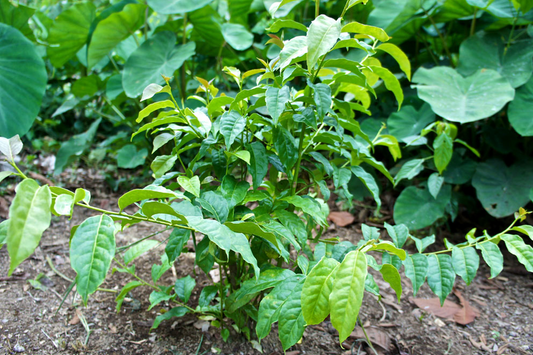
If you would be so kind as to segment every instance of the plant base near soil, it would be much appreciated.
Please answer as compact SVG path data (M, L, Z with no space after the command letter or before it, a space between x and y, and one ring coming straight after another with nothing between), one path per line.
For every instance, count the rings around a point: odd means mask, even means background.
M44 234L40 251L19 266L14 277L0 281L0 354L9 354L22 347L27 354L77 353L110 354L215 354L218 348L221 354L259 354L245 338L233 332L228 343L221 341L219 329L211 327L204 332L198 319L191 315L165 322L155 331L149 332L153 320L164 305L147 312L149 289L136 289L130 302L125 302L120 314L115 313L114 294L98 292L90 299L88 307L82 307L79 296L76 301L92 332L85 348L86 332L72 304L72 293L58 314L54 314L69 283L56 275L47 264L46 257L50 257L58 271L71 278L75 276L69 266L67 242L70 228L89 216L90 211L80 210L71 221L54 219L51 228ZM488 280L489 271L485 265L468 288L461 279L456 284L470 304L480 310L480 316L468 326L462 326L450 321L427 315L408 300L412 295L412 287L407 278L403 278L403 301L399 306L393 298L394 292L386 284L380 285L383 295L383 307L372 297L365 297L360 315L370 336L384 332L392 342L390 352L381 354L457 354L486 354L485 347L495 354L531 354L533 350L533 278L531 274L519 275L523 268L513 257L505 259L506 270L495 280ZM320 325L308 327L304 335L304 341L289 350L290 354L351 354L350 346L358 339L351 337L344 343L345 349L339 348L337 331L326 321ZM124 245L143 235L153 232L153 226L139 224L118 235L117 244ZM183 253L176 264L176 277L193 276L194 256ZM275 331L261 342L264 354L283 354ZM356 226L331 230L330 234L355 243L361 238ZM138 262L138 270L148 274L150 265L156 262L159 254L155 251L144 256ZM127 282L123 274L116 273L101 287L118 289ZM41 283L49 286L47 291L35 290L27 280L35 279L41 272L49 280L41 279ZM4 247L0 252L0 275L6 275L9 262L7 251ZM199 294L198 286L208 282L206 275L196 269L197 287L192 296L194 305ZM95 203L115 205L116 196L95 195ZM435 297L425 284L416 297L421 298ZM170 269L162 278L170 285L175 280ZM355 343L354 354L360 346ZM458 302L453 295L450 300Z

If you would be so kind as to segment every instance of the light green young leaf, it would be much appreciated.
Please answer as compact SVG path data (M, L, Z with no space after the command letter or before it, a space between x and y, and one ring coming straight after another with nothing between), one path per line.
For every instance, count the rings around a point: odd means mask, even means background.
M405 268L405 273L407 277L411 280L413 287L413 296L415 296L422 285L424 284L428 270L428 263L426 255L422 254L407 255L409 256L402 262Z
M394 179L394 185L396 186L401 180L406 178L410 180L419 174L424 168L423 164L425 160L423 159L412 159L403 164L398 173Z
M126 266L132 262L133 260L152 249L158 245L160 244L160 242L156 240L145 240L135 245L134 245L128 249L124 255L124 262Z
M415 245L419 253L423 253L424 250L430 245L434 243L435 243L435 235L428 236L421 239L415 237L410 235L409 237L415 242Z
M317 63L320 57L328 53L334 46L341 32L341 24L340 20L335 20L325 15L319 15L310 25L307 35L307 46L308 50L307 61L308 70L314 70Z
M451 160L453 152L453 141L451 137L446 133L442 133L437 137L433 143L434 153L434 162L440 174L445 170Z
M379 76L383 81L387 89L393 93L398 103L398 110L400 109L404 99L403 90L399 81L394 74L393 74L387 69L383 67L379 66L369 66L373 73Z
M386 251L391 254L398 256L401 260L405 260L407 255L405 251L402 249L397 248L393 243L386 241L382 241L378 243L373 245L371 245L373 246L366 251L370 251L379 250Z
M143 285L143 283L135 280L128 283L124 286L118 296L116 297L115 302L117 303L116 308L116 312L120 312L121 307L125 297L126 297L129 292L138 287Z
M77 290L86 305L87 304L88 296L96 291L103 282L109 269L112 260L115 255L115 228L113 219L106 215L92 216L85 220L76 230L70 244L70 253L71 267L77 272L76 281Z
M185 176L179 176L177 180L178 184L186 191L190 192L192 194L197 197L200 197L200 181L198 176L194 176L191 178L189 178Z
M436 199L444 182L444 177L440 175L437 173L433 173L428 179L428 189L431 195Z
M8 161L14 162L15 157L19 154L23 147L23 144L18 134L8 139L0 136L0 153L6 156Z
M174 288L176 293L181 301L186 304L190 298L191 295L196 285L196 281L190 275L186 275L188 276L176 280Z
M479 257L475 249L471 247L462 248L454 247L452 249L452 260L454 269L457 275L461 276L468 286L474 278L477 273L477 270L479 266Z
M155 102L147 106L139 112L136 122L139 123L145 118L155 111L165 108L175 108L175 107L174 103L170 100L165 100L161 101Z
M176 317L180 317L184 316L188 312L187 308L183 307L175 307L170 310L156 317L151 328L151 329L155 329L159 326L162 321L172 319L170 318Z
M364 293L364 287L367 271L367 263L365 254L358 251L352 251L346 255L344 260L337 269L333 286L329 301L331 322L334 328L338 330L340 343L344 342L354 329L361 305Z
M4 220L6 221L0 222L0 250L6 242L7 238L8 228L9 220Z
M297 284L297 285L288 296L281 307L278 322L279 332L279 336L282 346L285 351L298 342L302 338L305 328L306 323L304 319L301 306L302 306L301 297L303 285L303 280Z
M510 253L511 253L517 257L520 263L521 263L525 266L527 271L533 272L533 247L524 243L523 239L519 236L515 235L504 234L501 238L503 239Z
M446 298L452 291L455 280L455 273L453 267L451 256L446 254L437 254L439 255L432 254L427 257L428 261L428 265L427 282L433 292L439 297L441 305L442 306Z
M10 264L8 275L11 275L15 268L24 260L32 254L39 243L43 232L49 227L51 219L50 207L52 199L50 190L47 185L40 187L33 179L24 179L17 187L15 196L9 210L9 222L7 230L7 248L10 258Z
M516 226L512 228L512 230L520 232L527 235L533 240L533 226L527 225L522 225L520 226Z
M375 280L372 275L373 274L368 273L365 282L365 290L375 295L380 299L382 299L378 297L381 297L380 292L379 286L376 284Z
M242 116L236 111L231 111L223 114L220 120L220 131L224 137L225 141L226 147L228 151L235 140L243 131L246 125L246 118Z
M161 199L174 197L175 198L178 196L172 191L162 187L158 187L158 190L142 189L135 189L128 192L121 196L118 200L118 205L121 211L133 203L138 202L149 199Z
M383 264L380 270L383 278L391 287L396 293L398 302L400 302L402 291L401 278L397 268L390 264Z
M397 248L402 248L406 241L409 236L409 230L406 225L401 224L393 226L385 222L384 225L389 235L393 241Z
M308 30L306 26L300 23L293 20L287 19L278 19L266 30L273 33L278 33L281 29L286 28L291 28L300 30L304 32L307 32Z
M375 49L381 50L387 53L393 57L397 61L399 65L401 70L406 74L408 80L412 79L411 78L411 65L409 60L407 56L400 48L393 44L389 43L384 43L380 45Z
M323 257L315 266L306 278L304 284L301 296L302 312L305 321L308 325L319 324L330 314L330 307L329 300L332 290L335 272L340 263L334 259Z
M171 155L160 155L155 158L151 165L151 168L156 178L160 178L166 173L173 168L178 158L179 157L175 154Z
M344 27L343 25L341 32L345 32L361 34L365 34L373 37L380 41L385 42L390 39L384 30L378 27L371 26L362 24L357 22L347 23Z
M63 194L56 197L55 202L53 206L53 210L59 215L70 216L71 214L73 202L73 196L67 194Z
M327 226L327 215L324 214L320 207L319 203L312 198L305 198L301 196L295 195L293 196L286 197L281 200L286 201L300 209L305 213L309 214L317 222L323 226Z
M290 96L290 90L288 86L284 86L280 89L273 87L268 87L266 93L266 107L269 113L273 120L275 126L277 126L278 121L285 108L285 105L289 102Z

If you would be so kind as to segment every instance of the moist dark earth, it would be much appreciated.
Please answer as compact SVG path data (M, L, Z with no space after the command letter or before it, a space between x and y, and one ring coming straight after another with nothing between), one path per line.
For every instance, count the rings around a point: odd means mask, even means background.
M191 315L163 322L158 329L150 332L152 322L162 309L170 309L169 305L161 304L150 311L148 299L151 290L144 288L134 289L119 313L115 312L114 293L97 292L90 297L88 306L84 307L79 297L73 298L72 292L56 315L62 297L70 283L52 270L47 261L51 260L58 272L71 279L75 278L68 255L69 229L91 215L90 211L77 208L72 219L54 217L35 254L19 266L12 277L7 277L9 258L5 247L0 250L0 354L172 354L262 354L284 354L275 327L269 336L261 342L261 347L249 342L231 328L230 340L226 344L219 334L219 330ZM378 275L374 275L384 297L380 300L366 292L360 315L366 331L373 343L377 354L533 354L533 277L517 262L506 253L505 270L495 279L489 280L489 270L483 262L474 281L468 286L457 278L455 287L479 314L475 321L465 326L451 320L437 317L417 307L412 300L413 295L411 283L402 273L402 301L398 305L394 292ZM340 346L338 335L327 320L320 325L307 327L301 342L288 350L286 354L375 354L364 342L361 328L356 328L352 335ZM189 304L195 308L201 288L211 281L199 268L194 269L194 253L183 253L174 266L162 277L161 282L170 285L178 278L190 275L196 279L197 285ZM126 245L161 228L140 223L117 235L117 245ZM347 228L331 227L328 234L356 243L361 237L360 230L361 216L369 215L355 210L356 222ZM135 263L141 276L149 279L151 264L158 263L165 246L161 246L140 257ZM119 195L111 194L93 189L93 206L114 209ZM122 273L109 274L102 288L118 290L132 279ZM435 298L425 284L415 298ZM48 290L39 290L29 283L43 273L40 281ZM91 332L89 338L80 318L85 319ZM8 189L3 202L10 202L13 193ZM447 300L460 304L458 298L453 294ZM166 234L162 233L155 238L163 241Z

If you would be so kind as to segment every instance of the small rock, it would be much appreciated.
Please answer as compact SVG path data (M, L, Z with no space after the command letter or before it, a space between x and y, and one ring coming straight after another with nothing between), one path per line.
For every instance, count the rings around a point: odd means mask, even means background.
M3 319L2 322L3 323L5 324L8 323L8 319Z
M25 350L25 348L17 343L17 345L16 343L12 350L17 353L23 353Z
M509 331L509 336L513 337L517 337L518 335L516 332L512 331L510 333Z

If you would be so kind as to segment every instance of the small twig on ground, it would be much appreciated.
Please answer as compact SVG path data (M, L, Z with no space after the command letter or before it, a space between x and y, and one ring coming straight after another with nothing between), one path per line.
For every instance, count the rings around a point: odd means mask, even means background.
M58 346L56 342L42 329L41 328L42 333L50 340L56 349L58 349Z

